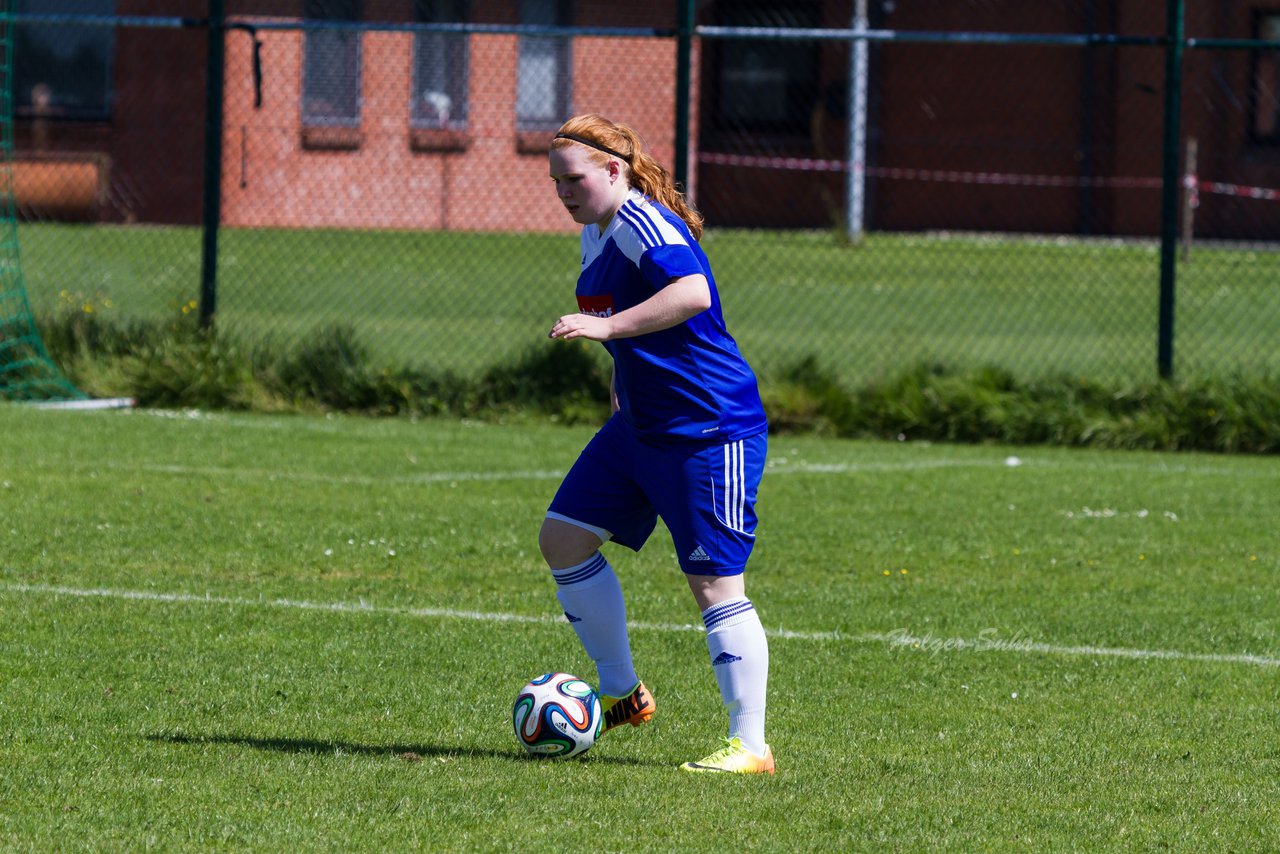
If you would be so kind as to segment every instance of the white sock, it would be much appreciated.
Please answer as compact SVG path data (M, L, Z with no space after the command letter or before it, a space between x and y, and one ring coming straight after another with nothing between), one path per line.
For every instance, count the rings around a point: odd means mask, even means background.
M729 738L739 737L744 747L759 756L763 756L767 749L764 734L768 669L768 644L762 625L752 603L745 597L737 597L712 606L702 613L707 632L707 645L723 702L728 709L730 717Z
M587 560L575 566L551 571L557 585L557 598L588 656L596 663L599 684L598 693L622 697L635 686L638 680L633 666L627 629L625 604L619 582L613 569L602 553L596 552Z

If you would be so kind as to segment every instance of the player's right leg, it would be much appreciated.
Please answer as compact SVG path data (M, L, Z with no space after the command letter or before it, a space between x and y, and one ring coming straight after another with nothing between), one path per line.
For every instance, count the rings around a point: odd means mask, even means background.
M637 681L633 689L620 696L615 696L602 693L600 697L602 710L605 718L603 731L607 732L616 727L627 724L638 726L650 722L656 709L652 696L642 682Z
M626 609L619 581L612 567L598 549L608 532L598 532L559 518L548 517L544 520L539 536L539 545L557 586L557 598L589 657L596 663L600 693L628 691L637 680L632 662L626 623Z
M616 573L598 549L609 532L595 530L558 518L548 517L544 521L539 538L540 548L557 584L557 598L588 655L596 665L602 710L605 718L604 732L626 722L636 726L649 721L655 709L650 693L637 678L632 660L626 623L625 603Z
M550 506L539 536L539 546L557 584L557 598L589 657L596 665L606 730L623 723L642 724L653 715L653 700L636 675L630 651L625 604L617 575L598 547L608 539L638 550L656 525L656 513L631 479L628 469L627 438L613 421L597 433L566 476Z

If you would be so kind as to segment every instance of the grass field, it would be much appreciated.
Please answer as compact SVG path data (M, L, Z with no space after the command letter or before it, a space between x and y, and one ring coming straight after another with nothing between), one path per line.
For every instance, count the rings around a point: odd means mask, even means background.
M533 848L697 850L1265 850L1280 847L1280 533L1280 462L1269 458L863 443L776 436L761 496L762 521L748 588L771 635L769 734L780 768L773 779L686 778L674 766L713 748L724 723L694 609L661 529L641 555L609 549L628 596L637 666L659 703L653 725L608 735L580 761L526 760L509 732L509 702L526 678L552 668L594 675L560 613L534 544L544 506L589 431L549 426L142 412L69 413L0 405L0 764L0 849L503 850Z
M1025 376L1065 373L1111 380L1145 381L1155 375L1159 264L1155 246L1139 243L875 234L857 249L842 246L826 233L710 230L703 242L716 272L731 330L761 373L780 371L813 354L848 383L862 382L928 358L956 364L993 363ZM522 352L543 335L555 317L572 310L578 239L573 235L245 230L225 229L220 236L218 311L220 329L246 339L296 342L331 324L351 324L376 359L469 373ZM25 224L20 233L28 289L37 312L87 304L107 317L170 317L199 293L200 232L189 228L139 228ZM1236 370L1280 369L1274 332L1280 322L1280 252L1201 248L1179 269L1176 364L1182 375L1219 375Z

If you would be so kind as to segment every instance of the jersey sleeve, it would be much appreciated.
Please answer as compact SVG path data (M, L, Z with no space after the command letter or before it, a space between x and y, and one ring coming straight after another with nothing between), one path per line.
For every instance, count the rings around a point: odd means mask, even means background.
M672 246L664 246L649 250L641 256L639 267L642 275L656 290L666 286L673 280L685 276L705 273L698 260L687 244Z
M690 275L707 273L689 244L685 234L650 205L641 206L634 201L629 201L623 205L618 214L626 225L624 240L619 241L620 248L637 266L643 277L655 290L659 290L675 279Z

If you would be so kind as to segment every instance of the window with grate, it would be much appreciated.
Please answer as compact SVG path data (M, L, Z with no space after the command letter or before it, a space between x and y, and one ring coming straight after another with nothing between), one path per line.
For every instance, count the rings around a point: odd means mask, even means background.
M54 24L21 24L14 27L13 105L15 116L88 121L107 121L111 116L113 63L115 56L115 28L71 23ZM19 13L51 15L114 16L116 0L17 0L15 11Z
M361 33L354 29L306 29L304 39L303 85L302 117L305 126L356 128L360 124L361 52ZM349 22L361 20L360 0L305 0L305 17L311 21Z
M571 39L566 36L520 36L519 43L516 109L518 131L555 131L570 113L572 79L571 68ZM565 0L519 0L520 24L567 27L571 21L570 3Z

